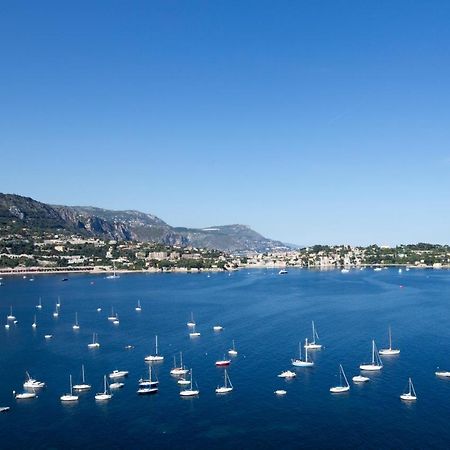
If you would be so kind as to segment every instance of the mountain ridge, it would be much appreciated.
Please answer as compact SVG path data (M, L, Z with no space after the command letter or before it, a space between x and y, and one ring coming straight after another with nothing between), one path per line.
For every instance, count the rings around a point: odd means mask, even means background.
M26 226L35 230L60 230L65 232L116 240L152 242L168 245L187 246L219 250L232 253L259 252L272 251L276 249L287 249L292 247L279 241L266 238L246 225L238 224L209 226L203 228L173 227L155 215L135 210L111 210L98 207L82 206L52 205L40 202L32 198L13 194L6 194L0 193L0 232L8 227L17 228L21 226Z

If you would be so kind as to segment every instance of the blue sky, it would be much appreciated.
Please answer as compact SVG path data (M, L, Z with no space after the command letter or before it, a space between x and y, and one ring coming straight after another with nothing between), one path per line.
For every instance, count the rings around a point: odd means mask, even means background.
M398 0L200 1L90 1L1 2L0 7L0 137L1 191L26 195L48 203L99 206L114 209L137 209L155 214L172 225L200 227L241 222L269 237L295 243L352 243L449 242L450 214L450 2Z

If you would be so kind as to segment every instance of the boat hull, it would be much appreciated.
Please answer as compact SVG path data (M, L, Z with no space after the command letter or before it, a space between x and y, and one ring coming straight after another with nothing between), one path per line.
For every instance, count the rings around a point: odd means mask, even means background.
M330 390L331 393L344 393L349 391L350 389L350 387L348 386L337 386L335 387L331 387Z
M392 356L400 354L400 350L398 349L381 349L379 352L380 355L387 356Z
M379 371L381 370L383 366L379 365L367 364L363 364L361 365L360 366L360 370L369 371Z
M184 397L188 397L197 396L199 394L199 390L184 390L180 392L180 396Z
M218 394L225 394L229 393L233 391L233 388L229 387L218 387L220 388L216 388L215 392Z
M413 395L409 394L402 394L401 396L400 394L400 399L404 401L416 401L417 399L417 397Z

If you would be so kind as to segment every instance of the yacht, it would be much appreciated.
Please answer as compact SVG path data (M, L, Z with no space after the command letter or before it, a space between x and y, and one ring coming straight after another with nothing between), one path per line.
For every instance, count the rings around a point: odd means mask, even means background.
M45 383L32 378L28 372L26 372L27 380L24 382L23 387L26 388L32 389L41 388L45 387Z
M192 368L190 371L190 387L181 391L180 392L180 396L185 397L197 396L199 393L198 386L197 389L193 389L193 381Z
M364 383L369 381L371 380L367 377L361 375L357 375L352 378L352 381L355 383Z
M77 395L73 395L72 376L71 374L69 378L70 380L70 393L62 395L59 399L63 402L67 402L78 401L79 397Z
M360 365L360 369L362 370L369 371L378 371L382 369L383 368L383 364L380 357L377 349L374 340L372 340L372 359L371 363L365 363Z
M281 269L278 273L278 275L283 275L288 274L288 271L285 269Z
M219 325L215 325L214 327L213 325L213 330L217 332L220 331L224 330L223 329L223 327Z
M73 389L79 391L83 391L91 389L91 385L87 384L85 380L85 374L84 365L82 365L82 382L73 386Z
M28 399L37 398L37 396L35 392L27 392L17 393L14 391L13 390L14 397L17 399Z
M449 378L450 376L450 371L436 371L435 374L436 376L445 378Z
M116 382L118 381L111 383L109 387L111 388L109 389L120 389L124 387L124 383L122 382Z
M294 378L296 377L296 373L292 371L288 370L281 372L278 376L278 377L283 378Z
M313 367L315 362L308 360L308 339L305 339L305 357L304 361L302 358L301 349L301 343L299 343L299 358L297 359L292 359L291 361L293 366L298 367Z
M44 335L44 338L47 340L52 339L53 335L49 334L45 334L47 335Z
M278 389L280 390L275 390L274 392L276 395L283 396L287 394L287 391L286 390Z
M351 389L344 371L342 366L340 363L339 370L340 383L338 386L332 387L330 388L330 392L333 393L342 393L347 392Z
M108 388L106 375L104 375L104 391L101 393L97 393L95 396L95 400L102 401L109 400L112 398L112 394L110 392Z
M109 378L112 379L122 378L128 376L129 372L124 370L113 370L113 372L109 374Z
M144 358L145 361L150 362L159 362L164 360L164 356L158 354L158 337L156 334L155 339L155 354L153 355L149 355Z

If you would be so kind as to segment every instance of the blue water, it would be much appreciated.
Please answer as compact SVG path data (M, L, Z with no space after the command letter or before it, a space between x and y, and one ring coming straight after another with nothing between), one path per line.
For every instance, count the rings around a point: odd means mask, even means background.
M401 274L392 269L379 272L368 270L351 272L292 270L284 277L271 269L209 274L128 274L114 281L90 274L70 275L68 282L61 282L61 276L36 275L34 282L18 277L4 277L0 292L0 405L11 405L11 411L0 415L1 448L53 449L86 448L131 449L252 448L449 448L450 382L435 377L436 366L450 370L450 272L442 270L412 270ZM394 346L402 349L399 357L384 358L385 367L365 385L352 385L349 394L331 395L328 388L338 383L338 363L343 365L349 379L358 372L359 364L370 359L372 337L380 348L387 346L387 328L390 323L393 331ZM290 367L290 359L297 355L298 341L311 335L311 320L315 320L324 348L311 354L316 363L313 369L297 369L298 377L290 382L277 378L277 374ZM156 366L160 387L159 394L149 397L136 396L137 379L146 374L145 355L154 352L154 334L159 335L160 351L165 357L164 363ZM169 374L175 354L183 350L184 362L191 367L201 392L198 398L179 398L179 387ZM102 390L102 376L117 368L131 371L124 387L106 404L97 404L92 395ZM228 370L236 390L227 396L218 397L213 390L222 382L223 371L213 365L231 346L233 338L239 353ZM73 374L75 382L79 381L82 362L93 390L80 395L80 402L72 405L61 404L59 397L68 390L68 374ZM21 390L26 370L48 384L35 400L17 401L12 398L12 390ZM401 402L399 396L405 388L408 376L412 376L419 399L414 405ZM202 337L190 340L186 324L193 310ZM19 323L8 331L3 328L11 304ZM106 320L112 307L119 313L120 325L115 326ZM99 334L100 350L88 350L93 331ZM58 295L63 303L59 318L55 320L52 315ZM286 397L276 397L272 392L280 387L288 390ZM81 328L77 333L72 330L76 310ZM223 332L214 333L211 327L216 324L224 326ZM33 314L37 314L38 328L32 331ZM134 310L139 298L143 309L140 314ZM35 310L40 296L43 304L42 310ZM49 342L43 338L47 333L55 335ZM128 344L135 346L131 351L123 349Z

